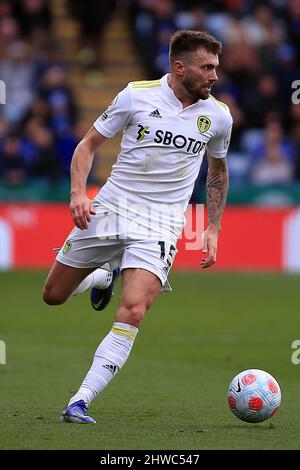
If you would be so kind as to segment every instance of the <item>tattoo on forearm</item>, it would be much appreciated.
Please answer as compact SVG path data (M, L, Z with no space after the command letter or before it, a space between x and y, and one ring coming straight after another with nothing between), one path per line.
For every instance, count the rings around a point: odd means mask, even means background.
M206 187L206 191L208 214L208 223L213 223L220 227L221 225L221 220L225 206L228 189L228 172L226 159L221 159L211 158L207 178Z

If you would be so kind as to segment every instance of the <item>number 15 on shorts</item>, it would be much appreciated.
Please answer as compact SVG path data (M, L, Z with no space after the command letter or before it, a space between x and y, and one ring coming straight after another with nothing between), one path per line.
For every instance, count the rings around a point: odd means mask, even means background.
M175 246L171 245L170 244L169 251L166 251L166 245L165 241L158 241L158 245L160 246L160 258L166 262L169 269L170 269L174 260L177 250Z

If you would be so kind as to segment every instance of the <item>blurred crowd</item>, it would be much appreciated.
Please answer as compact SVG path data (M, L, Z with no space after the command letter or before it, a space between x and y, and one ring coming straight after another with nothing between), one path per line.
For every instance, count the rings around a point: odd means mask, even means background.
M223 51L220 60L219 79L212 92L215 97L229 105L234 121L232 140L228 159L232 183L252 183L259 186L271 184L285 184L300 180L300 104L292 103L292 94L300 99L300 0L118 0L130 6L131 18L140 54L144 61L146 73L151 80L169 72L168 47L170 38L174 31L180 29L207 30L223 43ZM78 119L78 111L68 79L68 71L55 37L52 32L51 0L0 0L0 78L6 85L6 105L0 104L0 180L14 185L23 183L34 178L46 178L53 182L69 178L69 167L74 149L84 133ZM96 71L102 68L100 40L105 23L109 20L117 4L117 0L66 0L70 14L76 19L81 27L80 52L81 63ZM206 168L204 163L197 182L205 180ZM291 85L299 81L299 94Z
M69 176L69 165L74 150L81 135L80 127L77 123L77 109L67 77L67 67L62 59L59 46L51 34L52 19L50 2L46 0L0 0L0 78L6 85L6 105L0 104L0 180L12 185L22 184L32 179L43 178L53 183Z
M102 54L103 50L101 46L103 39L103 34L106 26L111 19L116 7L117 0L67 0L68 9L73 18L77 21L80 27L79 48L78 54L76 58L79 64L85 71L86 83L101 83L103 62Z
M206 30L222 41L223 49L218 73L219 79L212 92L216 98L229 105L234 121L234 127L228 160L232 183L252 183L256 185L284 184L300 180L300 104L292 104L292 94L297 91L291 88L294 80L300 80L300 0L183 0L132 0L132 19L136 36L136 41L150 77L157 78L169 71L168 54L168 46L171 35L178 29ZM206 169L204 164L199 179L204 179Z

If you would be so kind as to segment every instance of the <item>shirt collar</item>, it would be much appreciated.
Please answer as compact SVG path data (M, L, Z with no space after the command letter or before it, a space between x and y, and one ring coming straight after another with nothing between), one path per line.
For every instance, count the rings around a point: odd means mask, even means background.
M182 110L183 110L182 103L178 100L169 84L168 83L168 78L169 74L165 74L161 79L161 83L162 87L164 93L171 102L174 105ZM186 108L184 109L186 109L198 106L201 102L203 100L198 100L198 101L191 105Z
M182 104L177 98L168 83L168 78L169 74L165 74L161 79L161 83L163 90L164 93L171 102L173 104L176 106L181 108L182 110Z

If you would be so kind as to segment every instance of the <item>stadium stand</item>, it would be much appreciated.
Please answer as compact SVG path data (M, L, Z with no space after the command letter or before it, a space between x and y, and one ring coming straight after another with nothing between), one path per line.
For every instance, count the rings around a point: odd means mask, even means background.
M121 3L115 11L113 1L94 1L80 2L64 0L18 0L12 1L0 0L0 35L2 47L0 53L0 78L5 82L7 103L0 108L0 199L68 199L69 166L74 149L87 130L126 82L144 78L141 62L135 51L129 24ZM120 138L105 144L96 159L90 181L102 184L109 174L113 158L117 155Z
M7 185L6 190L37 180L53 183L68 177L70 160L77 141L75 130L77 122L77 109L68 79L67 65L62 56L57 37L53 33L53 24L54 20L51 3L44 0L3 1L0 5L0 23L1 51L0 76L6 86L6 104L1 105L0 162L1 179Z
M65 0L0 0L0 79L6 83L7 104L0 106L0 198L27 198L25 189L29 187L33 198L68 199L68 179L70 162L75 146L93 122L115 95L128 81L159 77L168 71L168 43L172 32L180 28L207 30L224 43L219 80L213 92L216 97L229 105L234 119L234 130L228 159L231 177L230 202L291 204L300 201L300 106L292 102L292 83L299 79L300 5L299 0L272 0L262 1L236 0L188 1L172 0L75 1ZM106 179L117 154L120 138L105 144L96 159L90 181L101 185ZM201 169L191 201L204 201L205 163Z

